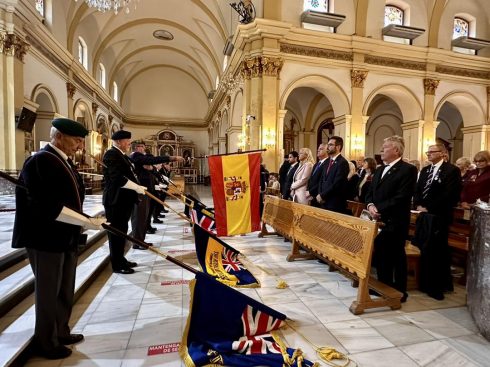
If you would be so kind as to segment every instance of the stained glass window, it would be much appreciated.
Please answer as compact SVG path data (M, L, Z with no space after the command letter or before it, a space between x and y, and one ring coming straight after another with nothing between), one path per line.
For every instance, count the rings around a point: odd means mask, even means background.
M36 0L35 4L36 8L36 9L40 15L44 17L44 0Z
M304 3L304 10L312 10L320 12L328 12L328 0L305 0Z
M455 17L457 18L454 18L453 37L451 38L455 39L462 36L468 36L469 34L469 22L464 19Z
M390 24L392 24L403 25L404 17L404 11L396 6L388 5L386 7L385 5L385 10L384 25L386 26Z

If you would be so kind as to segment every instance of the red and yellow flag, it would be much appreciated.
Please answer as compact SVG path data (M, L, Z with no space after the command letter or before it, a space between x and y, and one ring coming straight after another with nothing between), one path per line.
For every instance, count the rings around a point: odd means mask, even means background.
M227 236L247 233L260 230L260 215L259 211L260 191L260 163L261 153L253 153L245 154L220 155L208 157L215 213L216 228L218 236Z

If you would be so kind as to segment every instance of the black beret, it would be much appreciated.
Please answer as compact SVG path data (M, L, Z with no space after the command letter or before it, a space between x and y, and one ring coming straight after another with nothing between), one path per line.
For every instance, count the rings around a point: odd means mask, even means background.
M88 134L88 130L80 123L76 121L66 118L57 118L52 121L52 126L54 127L63 134L76 137L84 137Z
M119 130L115 132L114 132L111 137L112 140L118 140L127 139L131 139L131 132L123 130Z

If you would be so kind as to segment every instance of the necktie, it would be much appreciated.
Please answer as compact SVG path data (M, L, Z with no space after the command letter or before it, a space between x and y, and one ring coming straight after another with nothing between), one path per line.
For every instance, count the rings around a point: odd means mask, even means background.
M384 168L383 172L382 173L381 180L385 175L388 171L389 171L391 167L390 165L386 165Z
M322 162L318 162L315 166L315 167L312 174L313 175L315 174L322 164Z
M425 199L428 195L433 178L434 174L434 165L432 165L430 169L429 174L425 183L422 194L422 197Z
M334 160L330 159L329 164L327 168L327 174L328 174L334 162Z

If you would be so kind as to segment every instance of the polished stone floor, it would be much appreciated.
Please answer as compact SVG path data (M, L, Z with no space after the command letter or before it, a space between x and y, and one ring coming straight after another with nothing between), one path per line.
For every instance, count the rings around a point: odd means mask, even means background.
M292 245L277 237L258 238L256 232L245 236L224 239L246 256L244 261L262 284L261 288L240 290L287 315L299 333L289 328L282 332L288 345L301 348L310 360L319 361L312 347L300 334L316 345L333 347L346 354L360 366L392 367L439 366L490 366L490 343L480 336L465 306L465 290L460 286L442 302L435 301L416 291L411 291L407 302L398 312L380 308L357 317L348 310L357 293L348 279L336 272L329 272L325 265L313 260L288 263L285 258ZM85 334L85 341L73 347L73 356L61 361L50 361L34 358L28 362L28 366L184 366L178 354L172 351L172 344L180 343L189 308L189 289L186 281L193 278L193 274L171 263L153 252L130 249L127 258L139 262L135 275L113 275L108 267L75 305L73 319L73 331ZM193 238L189 225L175 214L169 213L163 224L157 224L157 234L147 236L147 242L152 242L161 250L195 267L197 263L193 251ZM196 187L197 192L205 203L212 205L209 187ZM170 205L178 211L183 211L183 204L169 200ZM285 289L277 289L276 285L281 278L290 286ZM170 353L159 353L168 343Z

